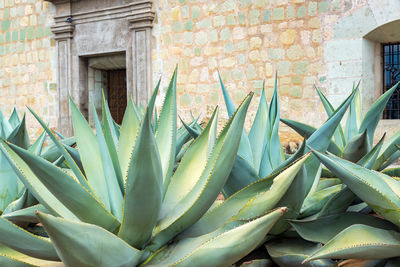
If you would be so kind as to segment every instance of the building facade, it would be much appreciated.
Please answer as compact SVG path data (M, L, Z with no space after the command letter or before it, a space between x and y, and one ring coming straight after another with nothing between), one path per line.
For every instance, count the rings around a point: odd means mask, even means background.
M25 104L32 107L55 127L66 133L71 133L68 96L72 97L89 120L93 111L88 103L90 98L98 110L102 88L108 98L116 121L120 120L127 98L131 97L138 102L145 103L153 87L161 77L161 97L177 64L178 66L178 102L180 115L184 118L200 114L207 118L216 105L224 106L218 79L218 70L235 103L239 103L249 91L257 93L248 115L247 124L253 119L262 87L264 82L267 96L271 97L276 71L277 73L282 117L294 119L319 127L327 118L313 86L318 86L335 106L345 99L356 83L360 82L362 100L365 111L392 84L399 80L400 28L400 1L396 0L165 0L51 0L0 0L0 105L3 112L8 114L15 105L23 112ZM390 135L399 129L400 97L398 92L390 102L378 130ZM298 136L282 125L281 129L283 141L298 140ZM38 128L34 120L28 120L33 132ZM226 119L226 112L221 112L222 117ZM162 104L159 96L158 107Z

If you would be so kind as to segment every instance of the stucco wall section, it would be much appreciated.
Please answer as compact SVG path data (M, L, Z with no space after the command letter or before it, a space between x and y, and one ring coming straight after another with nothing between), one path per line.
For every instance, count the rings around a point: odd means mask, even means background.
M21 115L26 111L26 105L32 108L41 115L52 127L56 125L57 88L55 82L55 44L54 40L50 38L51 34L50 26L53 11L50 8L50 3L40 0L0 0L0 19L1 23L0 34L0 109L6 115L10 114L14 106L17 106L18 110ZM40 129L34 118L27 111L29 132L32 135L37 135L37 131Z

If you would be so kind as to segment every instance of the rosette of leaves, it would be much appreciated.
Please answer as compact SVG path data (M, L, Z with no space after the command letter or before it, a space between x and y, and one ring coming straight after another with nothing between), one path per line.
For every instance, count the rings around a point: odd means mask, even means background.
M282 147L279 139L278 132L280 116L279 115L279 105L277 79L275 79L275 84L271 100L269 106L266 100L264 87L262 91L258 107L257 112L248 134L243 129L239 150L234 165L227 182L224 187L224 191L226 197L236 192L249 184L278 171L294 160L308 152L310 147L323 151L329 149L334 133L346 111L352 102L358 91L356 88L343 102L337 110L333 111L330 118L317 130L313 131L303 143L299 150L289 158L284 159ZM303 169L293 183L277 206L284 206L288 207L288 211L282 219L272 229L271 233L276 234L282 233L290 227L286 220L289 219L297 219L300 215L301 209L307 197L319 183L321 166L319 160L312 154L304 165ZM235 110L235 106L221 80L221 86L224 96L229 115ZM315 211L316 207L310 207Z
M78 156L75 155L62 144L39 117L32 111L59 150L70 168L66 170L8 142L2 141L0 147L19 178L38 200L43 209L36 212L36 216L43 226L49 238L32 235L5 219L0 217L0 242L10 248L2 252L0 262L17 264L36 263L34 259L61 261L67 266L134 266L140 264L144 266L227 266L237 261L258 246L272 227L288 209L284 207L273 209L285 193L310 154L299 159L280 171L245 188L219 206L212 205L224 185L232 168L239 145L246 113L252 94L248 95L217 137L217 121L218 109L215 110L208 124L186 151L175 170L176 156L176 70L167 91L163 106L158 119L156 130L152 126L152 114L157 89L153 94L141 120L133 105L129 103L122 124L117 130L103 98L102 122L95 116L96 133L94 133L83 116L71 100L71 111ZM29 256L20 257L18 252ZM264 205L267 199L270 204Z
M37 203L37 202L27 190L17 177L5 156L1 152L0 157L0 213L4 215L20 209L25 208ZM44 131L32 145L29 139L29 135L27 129L25 115L20 119L16 109L14 108L12 113L8 120L0 111L0 137L15 145L28 150L37 155L41 154L44 147L45 136Z

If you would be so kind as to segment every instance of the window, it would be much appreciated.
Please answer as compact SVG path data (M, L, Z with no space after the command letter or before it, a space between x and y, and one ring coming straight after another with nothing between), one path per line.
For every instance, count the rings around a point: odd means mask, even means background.
M383 52L383 93L393 87L396 83L400 81L400 43L390 43L388 44L383 44L382 50ZM389 100L384 111L383 115L383 119L400 119L400 90L398 87Z

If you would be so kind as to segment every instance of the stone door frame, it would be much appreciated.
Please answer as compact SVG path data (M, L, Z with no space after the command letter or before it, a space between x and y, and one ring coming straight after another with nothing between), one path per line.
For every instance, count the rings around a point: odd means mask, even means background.
M58 129L66 135L72 135L71 117L69 107L69 96L71 96L77 105L88 114L87 65L87 57L118 52L126 52L127 82L127 95L138 103L146 103L150 96L152 83L151 34L155 14L152 10L152 0L127 0L111 1L112 5L100 7L96 6L96 1L90 0L47 0L54 4L56 9L55 22L51 29L57 44L57 50L58 56L57 63L58 108ZM77 34L76 30L80 25L94 23L106 23L111 20L123 22L128 29L122 29L128 32L125 47L110 48L106 51L84 52L78 51L75 38ZM74 11L74 5L86 5L84 11ZM90 5L97 7L91 9Z

